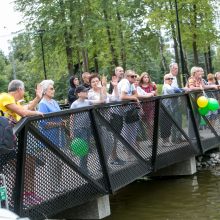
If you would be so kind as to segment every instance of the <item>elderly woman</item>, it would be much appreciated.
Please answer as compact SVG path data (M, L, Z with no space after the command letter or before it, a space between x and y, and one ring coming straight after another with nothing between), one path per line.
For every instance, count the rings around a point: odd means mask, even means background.
M166 146L170 146L170 141L169 139L171 134L172 122L165 113L163 110L161 113L161 130L160 128L161 133L161 137L163 140L163 145ZM183 90L180 89L176 87L172 87L173 76L170 72L169 74L165 74L164 79L164 84L162 90L162 94L164 95L168 95L182 92ZM167 98L169 99L164 99L162 102L166 108L167 108L170 113L174 112L175 108L175 99Z
M202 78L203 76L203 69L200 67L195 67L195 66L191 68L191 77L189 78L186 86L191 90L195 90L212 89L218 89L218 86L216 85L205 85L205 84Z
M63 132L64 124L64 123L60 117L54 117L52 118L43 120L40 124L40 125L42 129L42 134L47 138L56 146L62 149L65 145L65 133ZM54 97L55 92L54 85L54 81L50 80L44 80L39 84L42 86L43 92L43 97L39 104L38 109L40 112L47 113L56 112L61 110L57 102L53 99ZM49 153L47 157L49 159L47 164L49 179L49 184L51 187L52 192L56 193L60 191L59 186L60 188L59 183L61 182L62 174L62 168L61 163L57 156L53 156L54 155L49 152Z

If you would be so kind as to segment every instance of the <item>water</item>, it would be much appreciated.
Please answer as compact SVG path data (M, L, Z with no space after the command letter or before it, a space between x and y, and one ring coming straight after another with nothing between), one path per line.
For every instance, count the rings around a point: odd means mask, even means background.
M123 219L130 220L174 220L178 219L189 220L215 220L220 219L220 167L216 167L209 170L198 171L197 175L178 178L157 179L145 181L137 181L122 189L113 196L111 198L111 216L105 219L108 220L119 220Z

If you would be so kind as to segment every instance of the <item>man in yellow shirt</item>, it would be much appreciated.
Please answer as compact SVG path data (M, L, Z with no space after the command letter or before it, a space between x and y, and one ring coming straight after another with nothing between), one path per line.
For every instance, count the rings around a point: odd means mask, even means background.
M25 90L23 81L18 80L13 80L9 83L8 88L8 93L1 93L0 96L0 110L3 111L4 115L10 119L16 122L20 120L21 117L31 116L38 115L43 115L42 113L37 111L33 111L33 110L42 97L42 92L40 88L38 87L36 91L36 97L31 103L31 104L24 107L20 105L19 100L23 99Z
M26 106L21 106L19 100L23 100L25 90L23 81L18 80L12 80L8 86L8 93L0 93L0 109L4 114L4 116L8 118L15 123L19 121L22 117L38 115L43 115L43 113L37 111L33 111L36 106L42 97L42 90L39 86L36 90L36 96L34 100L30 104ZM25 178L28 178L29 184L25 187L23 196L25 204L35 204L40 202L41 198L35 194L34 189L34 185L35 169L36 159L34 155L32 155L28 152L26 152L26 169L29 169L28 174ZM13 151L6 155L1 155L0 162L0 173L4 172L4 165L8 164L13 167L16 166L16 160L17 154Z

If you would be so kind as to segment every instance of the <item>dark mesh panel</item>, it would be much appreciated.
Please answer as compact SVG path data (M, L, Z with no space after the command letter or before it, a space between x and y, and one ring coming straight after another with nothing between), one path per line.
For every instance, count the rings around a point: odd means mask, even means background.
M42 136L41 138L45 138L53 143L64 155L67 158L73 162L78 171L67 162L62 160L59 156L52 152L49 146L36 138L36 137L28 131L27 142L27 154L25 164L24 192L23 205L23 216L30 216L33 218L42 218L42 213L47 216L63 210L83 203L90 199L94 199L99 195L103 194L106 185L100 163L99 157L94 139L94 135L90 128L90 142L87 162L88 170L84 165L85 163L80 164L81 157L74 154L70 147L72 140L74 140L76 134L70 130L74 129L71 124L74 119L79 118L83 115L89 116L88 112L78 113L68 117L67 116L62 118L58 117L48 118L33 122L32 125L39 131ZM96 181L99 184L97 189L91 181ZM56 127L56 123L60 123L60 125ZM83 177L82 174L83 174L89 177ZM89 120L86 125L90 124ZM62 124L66 124L65 128ZM87 178L91 178L90 182Z
M183 107L185 102L184 97L174 97L172 98L167 98L162 101L162 105L160 109L160 113L159 118L160 118L158 146L157 151L156 168L159 169L167 166L173 164L174 160L176 162L182 161L184 157L186 159L193 155L196 155L198 152L198 148L197 143L187 139L183 134L184 133L189 138L188 132L188 128L190 117L186 113L186 108ZM171 118L172 117L176 123L176 125ZM183 129L182 133L179 128Z
M101 110L97 110L97 121L101 139L104 149L107 164L110 175L111 182L113 191L114 191L122 187L135 180L135 179L148 173L151 171L151 166L150 161L152 153L151 141L147 141L147 136L145 133L146 125L144 125L141 114L144 115L140 112L140 120L129 124L125 122L126 109L131 109L135 107L135 105L129 105L127 106L115 106L110 108L106 108ZM118 165L114 164L114 161L117 161L116 157L123 162ZM135 154L130 148L130 147L137 153ZM146 161L141 163L140 160Z
M7 189L7 193L8 199L9 209L13 211L14 209L14 202L15 186L16 171L17 155L17 148L16 150L10 153L6 154L1 154L0 157L0 173L4 175L5 177L6 185Z
M51 114L39 119L33 118L23 121L17 131L22 133L17 136L27 137L22 146L18 149L25 149L24 170L19 171L18 175L21 179L20 173L24 173L24 185L18 186L23 191L20 216L28 216L32 219L45 219L67 209L84 203L88 201L117 190L127 185L136 179L153 171L179 162L201 153L200 146L195 134L198 132L202 145L203 151L216 147L219 142L219 111L214 121L207 115L204 119L207 124L206 128L198 131L202 117L199 115L196 100L198 94L190 94L192 109L188 105L188 95L183 95L166 98L162 97L155 97L156 101L148 100L142 102L141 107L135 103L130 104L114 103L114 105L95 106L89 110L67 111ZM14 211L15 179L17 156L17 150L14 155L1 155L0 165L1 171L6 177L10 208ZM218 91L207 92L208 97L214 97ZM195 117L196 127L192 125ZM160 115L155 115L159 109ZM154 122L159 120L159 125ZM160 105L160 109L155 108ZM158 138L156 132L158 129Z

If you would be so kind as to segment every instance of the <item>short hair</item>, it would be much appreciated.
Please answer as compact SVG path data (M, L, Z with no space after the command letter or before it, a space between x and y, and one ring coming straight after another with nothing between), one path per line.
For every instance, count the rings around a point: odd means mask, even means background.
M191 76L194 76L196 71L198 71L199 67L194 66L194 67L191 68L190 72Z
M169 76L169 78L173 78L173 75L170 73L166 74L164 76L164 82Z
M40 84L42 87L43 93L44 95L47 89L48 89L49 85L53 85L52 86L54 85L54 81L52 80L43 80Z
M173 62L171 64L170 62L169 68L171 70L175 64L176 65L178 66L178 63Z
M215 78L215 75L211 73L210 72L207 76L207 79L212 80L216 79Z
M216 72L215 75L216 79L218 76L219 74L220 76L220 72Z
M115 69L115 74L117 70L118 71L120 69L122 69L124 72L124 70L121 66L117 66Z
M83 72L82 75L82 79L84 79L86 75L92 75L88 72Z
M127 75L131 74L135 75L136 74L134 70L126 70L124 76L127 77Z
M100 78L98 74L96 73L94 73L90 75L89 82L91 84L92 79L97 78L100 80Z
M24 89L24 82L20 80L13 80L9 83L8 88L8 92L13 92L20 88L23 89Z

